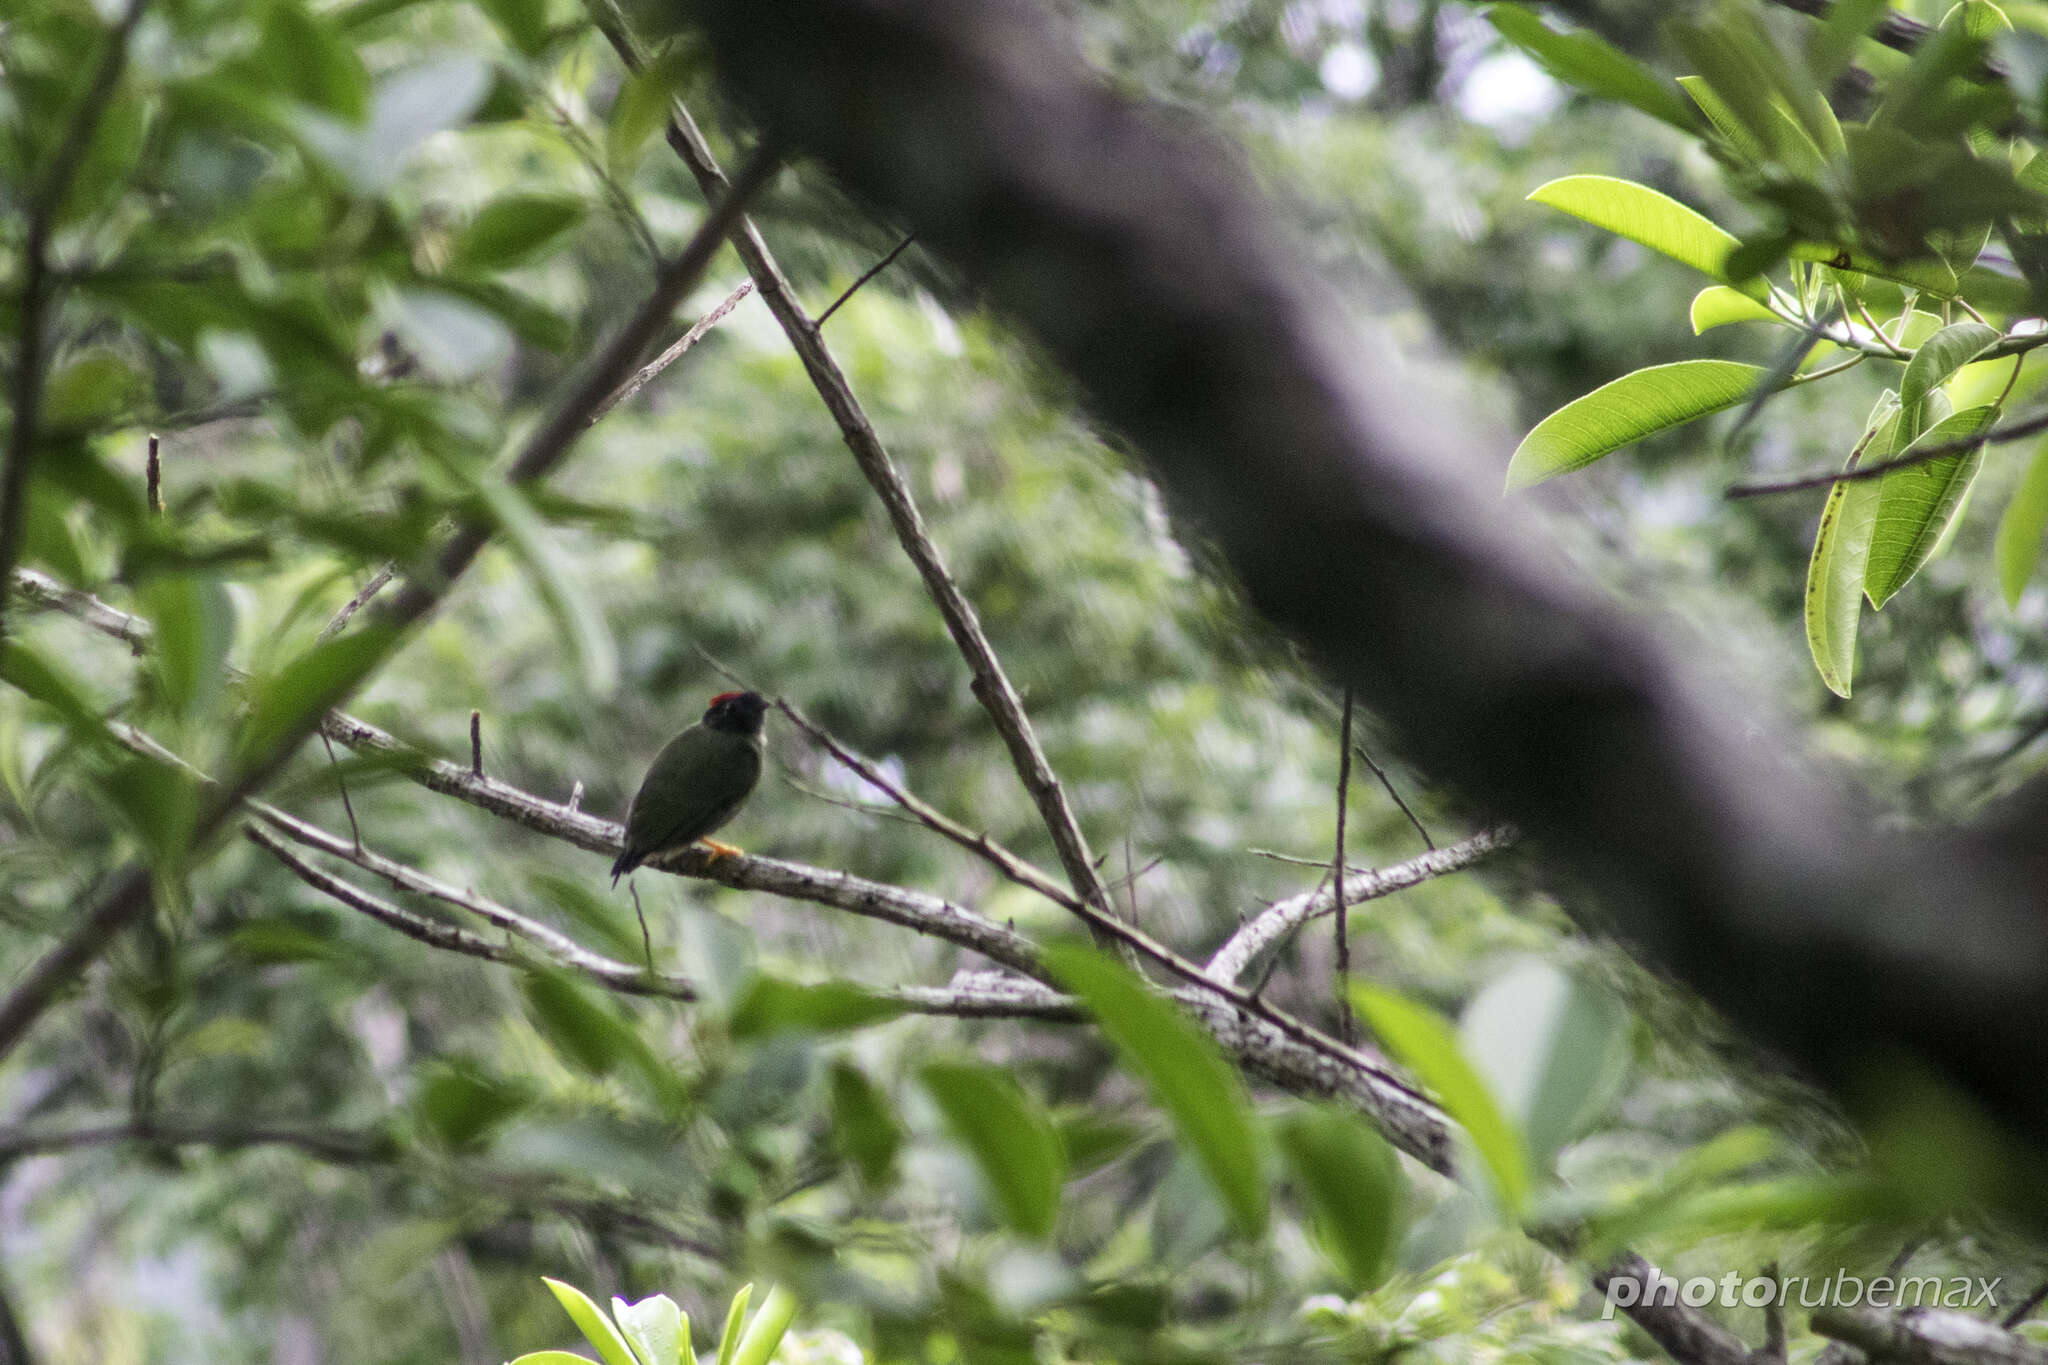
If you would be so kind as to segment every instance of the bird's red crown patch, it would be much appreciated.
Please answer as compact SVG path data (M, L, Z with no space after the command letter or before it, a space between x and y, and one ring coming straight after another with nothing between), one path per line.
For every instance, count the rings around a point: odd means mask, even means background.
M738 691L727 691L715 695L710 699L709 706L714 707L739 698L745 694Z

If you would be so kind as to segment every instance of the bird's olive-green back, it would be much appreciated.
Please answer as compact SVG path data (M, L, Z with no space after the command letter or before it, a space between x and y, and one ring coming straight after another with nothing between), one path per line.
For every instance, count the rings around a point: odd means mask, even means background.
M626 848L643 855L674 848L713 833L732 816L759 780L763 760L760 739L711 729L699 724L685 730L659 752L631 805L626 824Z

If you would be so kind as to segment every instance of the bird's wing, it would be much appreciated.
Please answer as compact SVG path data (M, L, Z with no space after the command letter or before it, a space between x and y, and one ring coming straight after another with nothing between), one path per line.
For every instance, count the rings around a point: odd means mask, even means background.
M672 740L655 759L630 810L627 823L627 848L644 854L680 846L711 833L729 819L757 783L762 763L760 748L747 738L693 726Z

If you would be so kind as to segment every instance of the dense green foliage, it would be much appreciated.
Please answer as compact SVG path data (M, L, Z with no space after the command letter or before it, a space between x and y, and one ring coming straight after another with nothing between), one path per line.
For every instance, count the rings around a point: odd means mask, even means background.
M1190 1019L1112 959L1066 944L1068 913L921 826L777 715L763 784L724 836L755 852L936 895L1044 943L1085 1020L959 1020L916 1013L888 991L990 968L955 945L809 903L646 871L608 893L607 858L426 788L411 762L304 742L264 797L334 836L523 914L616 963L689 978L698 1001L611 989L525 938L301 846L306 863L511 960L442 951L357 912L233 831L196 843L206 787L314 717L323 687L376 663L348 711L466 769L475 712L485 776L616 819L652 755L734 676L790 702L927 802L1048 870L1059 860L939 616L786 340L755 294L589 433L543 485L510 487L505 465L703 220L704 201L659 134L679 94L729 163L741 158L686 40L631 77L586 13L552 0L166 0L125 12L77 0L8 0L1 147L11 411L40 402L20 565L149 622L147 649L15 589L0 651L0 966L12 983L136 862L151 869L155 905L5 1058L0 1282L43 1360L489 1361L573 1343L540 1275L584 1285L665 1333L667 1293L710 1339L743 1281L789 1284L802 1307L778 1359L1635 1358L1655 1349L1586 1287L1596 1252L1630 1246L1684 1274L1873 1272L1932 1225L1924 1273L2023 1276L2031 1253L1947 1217L1945 1171L1970 1158L1908 1124L1873 1148L1611 947L1585 938L1502 857L1352 911L1359 1017L1469 1136L1470 1189L1424 1171L1354 1114L1247 1078ZM1547 61L1611 98L1571 100L1472 15L1425 5L1070 4L1076 35L1113 81L1188 109L1244 142L1337 291L1382 306L1398 273L1504 428L1574 400L1502 472L1551 474L1747 396L1785 349L1701 321L1807 323L1844 288L1906 320L1866 452L1950 433L1999 391L1971 362L2020 334L1917 312L1872 257L1860 280L1800 253L1844 221L1729 237L1677 200L1729 209L1688 94L1591 39ZM1336 836L1337 704L1167 523L1153 488L1073 411L1063 384L914 249L835 312L825 335L1004 661L1126 917L1200 961L1268 903L1315 888ZM2027 574L2048 480L1963 453L1910 509L1866 509L1914 523L1849 562L1823 529L1816 588L1799 588L1818 506L1717 501L1738 460L1805 469L1872 408L1859 374L1776 398L1717 452L1666 438L1537 494L1577 499L1558 533L1582 561L1650 581L1777 678L1794 709L1832 708L1822 738L1945 810L2020 776L2012 751L2042 702L2048 598ZM799 166L775 179L754 214L814 315L898 241ZM480 559L387 659L378 614L469 519L492 532ZM1336 1028L1327 919L1282 946L1262 998ZM1364 772L1346 809L1352 861L1385 865L1423 851L1417 828ZM1793 649L1803 619L1845 695L1861 594L1880 604L1920 574L1860 641L1853 712L1825 699ZM670 336L727 302L746 276L728 252L679 312ZM1468 831L1396 765L1391 776L1440 844ZM1647 361L1660 417L1595 401ZM399 579L324 643L336 614L389 563ZM1522 199L1539 199L1686 263L1632 252ZM1574 1226L1594 1252L1563 1260L1522 1227ZM1560 43L1509 11L1494 26L1527 48ZM160 440L162 510L150 505L150 433ZM29 329L49 348L22 379ZM1755 1340L1754 1311L1715 1312Z

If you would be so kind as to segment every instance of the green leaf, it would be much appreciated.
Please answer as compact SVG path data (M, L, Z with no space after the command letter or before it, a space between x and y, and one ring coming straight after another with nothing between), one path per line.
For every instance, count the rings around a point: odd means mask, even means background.
M1623 376L1553 412L1523 439L1511 458L1506 480L1508 490L1526 487L1581 468L1607 454L1661 431L1733 406L1748 398L1767 372L1759 366L1717 360L1691 360L1650 367Z
M421 1087L418 1104L420 1115L432 1135L451 1150L473 1149L491 1131L527 1107L530 1098L522 1089L470 1062L458 1060L432 1068Z
M830 1074L833 1142L839 1151L855 1167L865 1185L878 1191L888 1184L903 1141L903 1131L881 1090L858 1068L844 1059L834 1062Z
M1498 1201L1509 1218L1516 1218L1526 1208L1532 1184L1528 1152L1521 1137L1502 1110L1491 1091L1460 1050L1452 1028L1434 1012L1390 992L1359 983L1352 988L1353 1002L1388 1049L1436 1093L1446 1112L1466 1131L1490 1175Z
M319 716L339 704L387 655L396 638L389 626L374 621L312 648L291 661L275 675L257 682L249 715L238 738L236 767L243 768L269 760L280 743L309 734Z
M151 861L163 875L175 879L183 875L191 850L201 797L197 775L183 767L149 758L133 757L117 765L101 782L101 791L142 843Z
M1751 296L1728 286L1714 285L1700 291L1693 300L1690 311L1690 320L1695 335L1726 324L1750 321L1782 322L1780 318Z
M1584 32L1560 32L1547 26L1533 11L1516 4L1494 5L1483 12L1488 21L1508 40L1537 59L1552 74L1567 84L1632 106L1691 135L1700 128L1691 109L1673 82L1645 67L1600 38Z
M753 1038L786 1031L835 1032L849 1030L902 1016L903 1005L850 982L799 984L757 973L734 1007L730 1021L730 1029L735 1038Z
M1059 979L1078 994L1132 1070L1145 1080L1155 1101L1170 1115L1182 1140L1195 1156L1243 1236L1258 1237L1267 1226L1268 1192L1260 1167L1258 1142L1241 1076L1218 1053L1212 1041L1178 1008L1151 989L1129 969L1083 945L1061 943L1046 950L1046 961Z
M549 31L547 20L547 0L478 0L479 7L484 10L512 45L524 55L531 57L540 55L546 48Z
M458 270L496 272L530 261L586 215L588 205L580 198L558 194L509 194L491 201L453 241L450 250L450 268Z
M2009 606L2016 606L2041 557L2044 536L2048 536L2048 442L2038 449L2019 487L2001 515L1995 538L1995 557L2003 593Z
M1405 1183L1396 1155L1384 1139L1353 1115L1319 1107L1294 1114L1279 1127L1279 1145L1289 1164L1295 1184L1309 1210L1317 1240L1342 1273L1348 1290L1355 1294L1373 1290L1384 1280L1404 1230Z
M210 576L182 574L152 578L142 585L137 595L143 612L154 624L155 658L167 700L177 714L187 718L208 713L223 687L225 661L234 636L234 612L231 600L217 579Z
M522 988L535 1026L562 1057L584 1071L597 1076L609 1075L621 1062L632 1057L642 1045L635 1031L607 1000L603 1000L561 971L535 969L522 978Z
M511 1362L510 1365L590 1365L589 1359L571 1352L550 1349L521 1355Z
M1531 192L1527 199L1550 206L1655 250L1726 284L1741 286L1744 292L1762 295L1761 282L1732 279L1726 274L1727 260L1740 244L1735 237L1694 210L1646 186L1608 176L1578 175L1550 181Z
M599 697L609 696L617 684L617 649L603 614L586 593L580 579L554 545L552 537L520 489L486 476L474 486L532 577L537 592L572 648L585 690Z
M752 1282L742 1286L733 1296L721 1336L716 1365L731 1365L736 1354L745 1318L745 1314L753 1289Z
M1545 1162L1599 1119L1619 1093L1632 1052L1627 1011L1610 993L1550 964L1532 958L1492 980L1467 1006L1458 1026L1462 1045L1522 1133L1533 1159Z
M679 42L667 48L625 81L609 115L606 137L607 162L614 170L627 171L635 164L648 139L667 125L673 113L673 105L685 81L698 64L697 51L687 43Z
M766 1300L749 1324L733 1356L732 1365L765 1365L772 1358L797 1310L798 1304L794 1296L779 1285L770 1290Z
M1923 405L1928 393L1949 379L1959 370L1998 343L2002 335L1995 329L1973 320L1943 327L1920 345L1907 365L1900 383L1899 401L1903 416L1901 431L1909 436L1917 435L1925 427Z
M1879 478L1880 495L1864 579L1866 596L1874 608L1880 608L1909 581L1940 548L1959 515L1962 504L1984 461L1982 446L1893 471ZM1999 412L1995 405L1985 405L1962 410L1932 425L1894 458L1910 456L1916 448L1928 448L1977 434L1990 426Z
M688 1320L674 1301L665 1295L658 1294L635 1303L629 1303L615 1295L611 1301L613 1316L621 1333L645 1365L676 1365L694 1360L689 1348Z
M1880 495L1876 481L1864 480L1834 484L1824 505L1811 556L1804 598L1804 618L1809 648L1823 682L1839 696L1850 696L1856 638L1864 593L1864 581ZM1900 432L1902 415L1896 394L1885 392L1866 425L1863 460L1877 461L1891 457Z
M114 745L114 738L88 693L67 674L63 667L17 636L0 637L0 678L27 696L55 710L73 732L95 743Z
M42 418L49 429L58 431L87 429L108 423L131 412L149 397L148 380L128 358L109 348L97 345L70 356L47 377Z
M919 1078L938 1105L950 1131L973 1156L1004 1220L1024 1235L1041 1240L1051 1236L1057 1217L1061 1190L1066 1174L1066 1160L1057 1132L1047 1114L1006 1074L987 1066L935 1062L923 1068Z
M1857 41L1867 37L1889 5L1890 0L1838 0L1812 34L1808 44L1808 66L1818 84L1825 88L1844 70L1852 59Z
M630 1347L596 1303L574 1286L543 1276L545 1282L578 1328L597 1350L606 1365L639 1365Z

